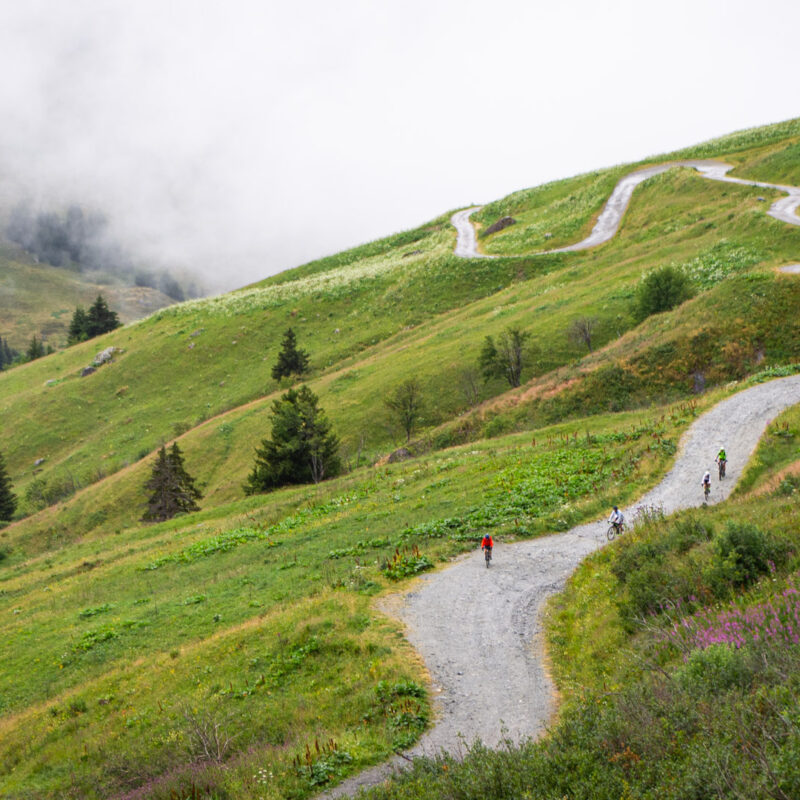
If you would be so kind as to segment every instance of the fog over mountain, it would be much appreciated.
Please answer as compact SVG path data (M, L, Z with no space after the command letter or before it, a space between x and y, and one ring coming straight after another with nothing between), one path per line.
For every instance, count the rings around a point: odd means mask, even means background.
M485 201L526 186L693 143L735 129L777 121L800 114L793 71L779 69L779 56L791 53L800 23L800 5L780 0L757 7L745 2L682 1L660 6L627 0L613 4L500 1L413 0L390 4L364 1L285 3L252 0L212 1L33 0L0 4L0 195L7 208L21 199L42 211L62 211L73 204L104 215L118 245L152 267L196 271L212 289L233 288L316 257L419 223L450 208Z

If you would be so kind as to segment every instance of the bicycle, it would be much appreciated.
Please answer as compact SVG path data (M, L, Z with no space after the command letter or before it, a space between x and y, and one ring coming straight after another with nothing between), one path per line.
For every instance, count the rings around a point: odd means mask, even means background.
M611 523L606 532L606 536L608 541L612 541L617 535L621 535L624 531L624 523Z
M710 496L710 484L708 483L704 483L703 485L704 497L704 504L707 504L709 496Z
M485 546L484 551L486 565L487 570L490 566L491 559L492 557L491 552L491 548Z
M721 459L718 463L718 469L719 481L725 477L726 469L726 461Z

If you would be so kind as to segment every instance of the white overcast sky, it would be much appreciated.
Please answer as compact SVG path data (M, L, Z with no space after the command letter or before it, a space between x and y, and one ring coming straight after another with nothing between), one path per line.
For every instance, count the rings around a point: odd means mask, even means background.
M797 62L800 3L795 0L673 0L669 2L573 0L405 0L394 2L339 0L0 0L0 183L5 197L28 195L49 206L74 201L102 209L113 219L117 233L145 259L161 265L196 268L216 287L233 288L319 256L421 223L449 209L491 200L521 188L691 144L741 128L770 123L800 115Z

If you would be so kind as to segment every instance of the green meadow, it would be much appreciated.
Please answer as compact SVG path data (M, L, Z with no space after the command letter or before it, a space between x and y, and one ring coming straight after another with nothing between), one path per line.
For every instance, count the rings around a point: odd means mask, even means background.
M734 174L779 183L800 183L800 121L732 135L683 152L523 190L486 206L475 219L482 228L509 214L517 224L479 240L492 259L456 259L449 213L416 228L297 268L228 294L170 306L118 330L0 374L0 449L20 502L15 519L0 532L0 796L11 798L304 798L413 744L433 721L426 673L399 626L381 611L383 598L476 546L487 529L502 541L545 535L606 515L612 502L632 502L670 467L680 435L700 412L746 385L749 376L788 374L800 360L800 280L775 268L800 260L800 230L765 215L777 192L709 181L682 167L667 171L638 187L617 237L592 251L535 256L537 248L567 244L587 234L618 178L640 165L676 158L715 157L735 163ZM687 797L710 780L698 760L703 735L716 743L709 752L748 779L740 796L767 796L754 776L760 758L788 776L798 728L771 751L770 740L798 674L792 645L765 657L770 669L722 653L714 668L736 675L717 686L690 679L712 666L683 665L684 642L669 640L671 618L645 590L658 580L658 600L686 599L685 619L734 602L746 610L791 587L797 568L797 410L792 410L769 430L734 499L713 509L657 520L588 560L550 610L549 649L563 704L551 734L538 744L491 754L476 744L462 765L448 759L422 763L402 782L375 791L375 797ZM308 383L339 434L345 472L335 479L245 498L242 488L260 441L270 433L270 406L291 384L270 378L282 335L289 326L312 359ZM144 489L158 447L176 440L204 495L199 512L154 525L143 525ZM479 377L476 364L482 342L512 326L529 331L531 348L520 388ZM638 323L632 308L643 275L670 264L689 276L695 296L678 307ZM411 376L420 382L425 410L408 446L413 459L389 465L385 457L406 441L383 402L390 391ZM637 731L636 698L654 721L704 706L734 709L688 723L677 744ZM753 544L759 568L738 583L722 551L740 536ZM742 755L729 744L734 721L757 716L761 739ZM596 319L591 353L566 335L579 316ZM81 378L96 352L114 346L114 361ZM759 534L729 532L756 522ZM761 714L756 695L778 715Z

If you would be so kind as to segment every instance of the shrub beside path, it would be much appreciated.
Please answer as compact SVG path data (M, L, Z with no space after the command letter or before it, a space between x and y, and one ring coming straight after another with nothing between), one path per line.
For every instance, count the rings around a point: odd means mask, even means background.
M432 678L436 724L405 757L460 751L477 737L490 746L497 746L505 737L515 741L541 734L555 710L555 690L543 664L541 613L546 599L563 588L566 580L584 557L604 544L606 524L595 522L575 527L568 532L495 547L492 569L486 570L480 550L458 558L450 566L420 579L411 592L388 601L383 608L405 624L408 638L424 660ZM713 469L711 504L729 496L769 422L783 410L800 402L800 374L759 384L735 394L697 419L682 438L674 465L661 482L624 513L629 521L639 506L659 506L667 513L702 504L701 478L705 470L714 467L714 456L723 444L729 457L727 477L719 482ZM352 794L360 787L378 783L407 762L400 757L359 774L323 796L332 798Z
M711 160L686 160L657 165L634 171L620 179L608 199L589 236L574 244L533 254L565 252L588 249L608 241L616 234L635 188L649 178L675 167L691 167L707 179L777 190L784 192L788 195L774 202L767 213L771 216L786 223L800 226L800 219L796 212L800 204L800 187L737 178L726 175L734 166L722 162ZM475 206L455 213L450 219L457 231L457 243L454 251L457 256L472 258L494 257L479 253L474 229L469 217L483 206Z

